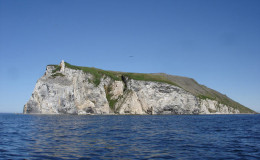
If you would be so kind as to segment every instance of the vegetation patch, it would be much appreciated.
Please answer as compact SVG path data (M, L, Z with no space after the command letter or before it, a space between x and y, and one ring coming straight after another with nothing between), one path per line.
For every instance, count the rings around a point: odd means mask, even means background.
M166 79L168 78L158 75L149 74L139 73L129 73L123 72L107 71L99 69L92 67L87 67L75 66L65 62L65 66L68 68L74 69L77 70L81 70L87 73L89 73L93 75L94 77L92 81L96 86L98 86L100 82L100 80L104 75L109 77L114 80L119 80L119 81L123 80L120 78L123 76L127 77L131 79L145 81L150 81L157 82L168 83L168 84L180 87L176 84L168 80Z
M66 76L61 73L56 73L51 75L54 79L55 78L59 76L62 77Z
M231 107L238 110L242 113L257 113L252 110L234 101L229 99L228 97L225 97L219 100L219 102L223 104Z
M97 86L100 84L100 79L101 81L102 76L107 76L114 80L121 80L120 76L121 75L117 73L119 72L107 71L103 70L92 67L87 67L75 66L70 64L66 62L65 61L65 66L68 68L76 70L81 70L86 73L91 73L89 74L93 75L93 79L90 81L93 83Z
M116 110L115 106L119 98L115 99L112 99L112 96L114 95L110 94L111 90L111 88L112 87L108 86L103 87L105 88L106 97L108 101L110 109L115 112L116 112Z
M213 92L214 93L202 95L197 95L197 97L204 100L207 99L218 101L219 103L233 108L238 110L242 113L255 113L254 111L234 101L229 98L225 95L217 94Z
M212 100L216 100L217 99L210 96L204 95L198 95L197 97L204 100L208 99Z
M58 71L60 71L61 67L58 65L54 65L55 69L51 72L54 73Z
M177 86L181 88L181 87L176 84L173 82L172 82L165 77L163 76L150 74L140 73L122 73L123 76L128 77L131 79L143 81L148 81L157 82L166 83L172 85Z

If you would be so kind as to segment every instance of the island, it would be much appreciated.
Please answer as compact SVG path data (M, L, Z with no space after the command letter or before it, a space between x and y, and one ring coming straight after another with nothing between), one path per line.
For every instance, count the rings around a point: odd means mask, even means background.
M91 67L84 67L72 65L63 61L58 65L47 65L45 73L37 82L29 101L24 105L23 114L70 114L85 115L89 114L104 115L122 115L137 114L142 115L173 114L177 115L186 114L241 114L243 113L252 114L256 112L236 102L224 95L216 91L198 83L194 79L185 77L169 75L164 73L153 73L151 74L108 71Z

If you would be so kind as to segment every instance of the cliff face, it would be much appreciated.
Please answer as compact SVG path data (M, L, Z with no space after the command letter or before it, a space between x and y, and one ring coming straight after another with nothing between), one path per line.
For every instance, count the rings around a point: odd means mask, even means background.
M24 107L24 113L58 114L212 114L228 114L241 113L240 109L229 106L208 98L201 98L177 86L171 84L158 81L153 81L135 80L125 74L117 72L115 79L109 74L102 74L98 75L94 73L82 70L79 68L67 67L63 61L60 66L52 65L48 66L45 73L37 82L35 88L31 97Z

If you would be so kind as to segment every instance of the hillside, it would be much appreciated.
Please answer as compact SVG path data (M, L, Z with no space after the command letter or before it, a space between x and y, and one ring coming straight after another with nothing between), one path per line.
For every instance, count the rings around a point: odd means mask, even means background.
M163 73L154 73L150 74L146 73L132 73L126 72L108 71L91 67L85 67L72 65L66 62L66 67L73 69L81 70L92 74L96 77L95 78L93 82L97 85L99 84L101 76L104 75L108 76L115 80L122 80L122 77L129 77L130 79L146 81L161 82L166 83L180 87L189 92L195 96L201 99L208 99L215 100L221 103L232 107L239 110L240 112L245 113L256 113L256 112L234 101L225 95L222 94L217 91L216 91L198 83L194 79L185 77L170 75Z
M37 82L31 97L24 107L24 113L55 114L229 114L254 113L254 111L232 100L226 96L216 91L199 84L194 80L190 78L169 75L162 73L155 73L151 74L141 73L134 73L111 71L88 67L76 66L63 61L58 65L48 65L45 73Z
M216 91L198 83L194 79L185 77L178 76L168 75L164 73L157 73L153 75L156 75L161 76L166 78L168 80L176 84L187 91L198 97L202 99L209 99L216 100L223 104L230 106L237 109L243 113L254 113L256 112L234 101L225 95L221 94L220 92Z

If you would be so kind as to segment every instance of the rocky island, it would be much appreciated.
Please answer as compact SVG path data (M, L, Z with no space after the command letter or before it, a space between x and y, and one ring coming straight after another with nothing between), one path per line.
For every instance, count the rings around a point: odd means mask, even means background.
M58 65L48 65L45 73L37 82L31 97L24 107L23 114L31 113L35 114L76 114L80 115L89 114L227 114L254 113L254 111L232 100L226 96L216 91L199 84L194 80L190 78L169 75L162 73L149 74L108 71L95 68L75 66L63 61Z

